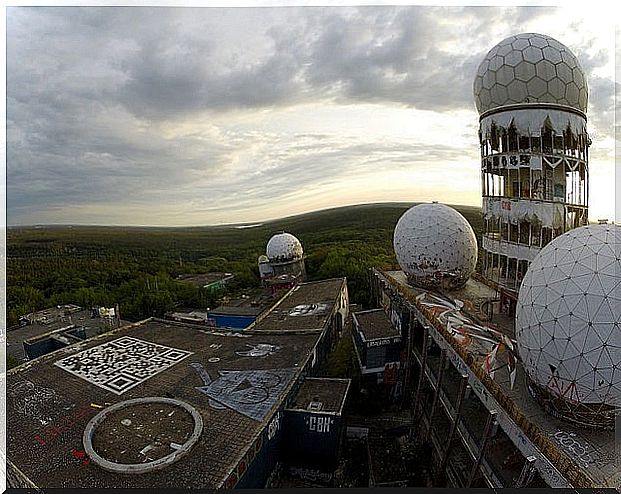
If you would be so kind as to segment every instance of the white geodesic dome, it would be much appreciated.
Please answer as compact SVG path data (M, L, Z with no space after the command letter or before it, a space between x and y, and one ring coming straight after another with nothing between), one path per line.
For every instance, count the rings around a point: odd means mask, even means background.
M423 286L458 286L464 284L475 270L477 259L477 241L472 228L466 219L457 211L443 204L433 203L416 205L402 215L395 228L393 241L395 253L400 266L410 281Z
M524 33L508 37L492 48L485 57L478 68L473 87L477 110L481 113L501 106L524 103L552 103L571 107L587 113L588 89L585 74L574 54L565 46L549 36L532 33Z
M267 245L266 250L266 254L270 261L284 261L302 259L303 255L303 250L300 241L293 235L289 233L283 232L272 236Z
M552 396L567 402L588 405L603 404L615 407L621 406L621 256L620 248L621 227L614 225L589 225L572 230L555 239L542 249L531 264L523 280L519 293L516 316L516 335L519 353L527 374L532 381L543 388Z

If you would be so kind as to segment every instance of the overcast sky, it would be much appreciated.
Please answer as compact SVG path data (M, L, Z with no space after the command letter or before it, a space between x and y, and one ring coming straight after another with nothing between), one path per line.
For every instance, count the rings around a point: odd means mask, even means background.
M586 72L590 91L588 117L591 145L591 219L614 216L614 14L597 9L480 7L402 7L163 8L149 7L13 7L7 9L7 224L55 223L138 225L196 225L251 222L346 204L387 201L438 201L454 204L481 205L477 118L471 86L479 63L490 48L510 34L537 31L555 38L573 50Z

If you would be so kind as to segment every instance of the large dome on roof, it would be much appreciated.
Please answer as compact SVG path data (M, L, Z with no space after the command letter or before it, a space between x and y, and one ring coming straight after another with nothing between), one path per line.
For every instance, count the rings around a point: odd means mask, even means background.
M416 205L405 212L398 221L394 231L394 249L399 265L413 283L423 286L433 287L442 286L448 288L463 285L475 270L477 259L477 244L475 235L468 221L456 210L443 204L432 203Z
M273 236L269 241L266 248L266 254L270 261L285 261L301 259L303 256L303 251L301 243L293 234L282 232Z
M542 249L532 262L523 280L519 293L516 315L516 336L520 355L526 372L531 380L553 398L570 404L569 411L575 410L577 405L606 405L612 407L621 407L621 288L621 227L614 225L589 225L572 230L556 238Z
M524 33L508 37L492 48L479 65L473 88L477 110L481 114L489 110L507 105L529 103L551 103L570 107L585 113L587 109L588 91L586 77L576 57L566 46L546 35L531 33Z

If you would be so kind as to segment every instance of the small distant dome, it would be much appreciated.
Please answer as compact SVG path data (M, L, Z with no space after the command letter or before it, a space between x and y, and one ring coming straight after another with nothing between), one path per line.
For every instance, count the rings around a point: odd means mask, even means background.
M283 232L273 236L269 241L266 248L266 254L270 262L279 261L284 261L302 259L303 255L303 250L300 241L293 235L289 233Z
M481 114L489 110L507 105L530 103L551 103L571 107L586 113L587 109L588 91L586 76L576 57L565 45L546 35L531 33L524 33L508 37L491 49L480 64L474 82L473 88L477 110Z
M258 259L258 264L268 263L269 262L269 258L266 255L262 254L264 255L260 255Z
M475 270L477 259L477 241L472 228L466 219L457 211L443 204L432 203L415 205L403 214L396 225L394 233L394 249L399 264L411 282L422 286L451 288L463 285Z
M560 404L569 404L560 413L571 419L580 405L596 406L601 414L602 406L621 407L621 297L619 290L621 283L621 260L618 249L621 242L621 226L602 224L584 226L570 231L556 238L542 249L532 262L521 284L516 311L516 335L518 350L528 377L551 398L548 402L557 404L553 407L558 413Z

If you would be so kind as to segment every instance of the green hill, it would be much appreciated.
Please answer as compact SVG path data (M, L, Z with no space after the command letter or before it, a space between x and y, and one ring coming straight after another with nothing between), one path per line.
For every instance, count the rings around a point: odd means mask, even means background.
M7 229L7 296L8 324L14 324L18 315L43 307L69 302L87 306L91 304L119 304L125 317L136 319L162 313L176 305L209 306L216 302L208 295L174 280L179 273L198 273L214 271L232 272L236 275L233 290L259 285L256 258L264 253L266 243L273 234L284 229L300 238L307 256L307 270L310 280L347 275L352 301L365 304L368 291L367 271L370 266L395 264L392 242L393 230L399 218L412 203L379 203L334 208L275 220L251 227L236 225L170 228L85 226L13 227ZM469 220L478 236L481 228L480 207L454 206Z

